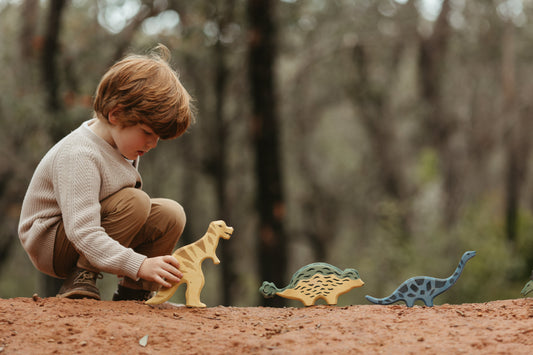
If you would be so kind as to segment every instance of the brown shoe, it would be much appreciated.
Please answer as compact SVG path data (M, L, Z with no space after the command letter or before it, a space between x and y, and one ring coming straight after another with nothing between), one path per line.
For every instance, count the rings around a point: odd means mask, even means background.
M100 294L96 284L96 280L103 277L102 274L79 268L75 268L73 271L65 280L56 297L75 299L87 298L100 300Z
M152 291L139 289L141 290L132 289L118 284L118 288L113 295L112 300L115 301L126 301L130 300L137 301L146 301L152 297Z

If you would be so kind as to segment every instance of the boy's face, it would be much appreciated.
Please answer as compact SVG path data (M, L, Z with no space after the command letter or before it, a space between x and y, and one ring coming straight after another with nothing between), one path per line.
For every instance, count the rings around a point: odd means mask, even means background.
M150 127L144 124L137 124L133 126L114 126L112 132L112 136L115 146L123 156L130 160L134 160L148 152L151 149L156 148L159 138Z

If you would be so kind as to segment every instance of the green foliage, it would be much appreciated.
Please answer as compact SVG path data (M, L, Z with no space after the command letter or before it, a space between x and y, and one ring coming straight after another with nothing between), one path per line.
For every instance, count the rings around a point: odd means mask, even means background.
M421 151L421 152L417 169L417 174L419 179L422 184L433 182L439 178L440 174L438 162L438 157L436 152L433 149L427 148Z

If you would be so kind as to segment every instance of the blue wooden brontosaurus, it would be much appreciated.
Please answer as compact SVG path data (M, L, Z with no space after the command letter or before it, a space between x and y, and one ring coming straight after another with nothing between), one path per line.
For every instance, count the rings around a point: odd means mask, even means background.
M476 255L476 251L467 251L462 257L453 275L445 279L441 279L432 277L424 276L414 277L405 281L388 297L378 299L367 295L365 296L367 300L373 303L383 305L388 305L400 301L404 301L408 307L412 307L417 299L424 302L425 305L430 307L433 306L433 300L435 297L449 289L457 280L461 274L467 261Z

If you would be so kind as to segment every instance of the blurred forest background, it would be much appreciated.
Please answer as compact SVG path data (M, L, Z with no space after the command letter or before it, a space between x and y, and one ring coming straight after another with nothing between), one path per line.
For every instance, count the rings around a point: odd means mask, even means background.
M466 250L478 251L455 286L436 300L436 304L480 302L518 297L533 268L533 178L530 133L533 127L533 1L529 0L129 0L0 0L0 226L0 294L1 298L54 295L56 284L36 271L22 249L17 236L18 215L26 187L39 160L54 143L92 116L91 101L100 77L113 62L131 52L146 53L160 42L171 48L173 65L197 103L197 123L179 139L161 142L139 165L147 193L179 200L188 214L188 224L180 245L201 238L211 220L223 219L236 229L232 238L219 244L220 266L205 260L206 285L201 298L208 306L301 305L294 301L264 300L257 291L265 279L283 288L297 269L311 262L324 261L341 268L357 268L366 285L340 297L339 304L367 304L364 294L385 298L404 280L413 276L449 277ZM109 300L117 282L114 276L106 275L100 284L103 298ZM183 288L174 297L173 302L183 302Z

